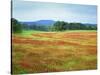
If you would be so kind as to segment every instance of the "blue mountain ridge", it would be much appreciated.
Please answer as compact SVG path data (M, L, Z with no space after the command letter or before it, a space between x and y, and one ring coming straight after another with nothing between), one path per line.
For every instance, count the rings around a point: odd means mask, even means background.
M20 22L21 24L34 25L34 24L37 25L45 25L49 26L54 24L56 22L52 20L38 20L40 21L35 21L31 22L33 21L29 22Z
M37 20L39 21L34 21L24 22L20 22L21 24L34 25L36 25L47 26L51 26L57 21L51 20ZM86 23L82 23L83 25L90 26L97 26L97 24Z

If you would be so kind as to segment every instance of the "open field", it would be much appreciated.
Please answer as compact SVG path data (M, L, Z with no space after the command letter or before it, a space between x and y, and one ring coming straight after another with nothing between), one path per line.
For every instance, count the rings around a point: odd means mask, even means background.
M89 30L91 31L74 31L56 32L43 32L37 31L39 32L31 31L24 31L24 33L20 34L12 34L12 71L15 75L16 72L17 74L22 73L32 73L49 72L54 72L67 71L84 70L89 70L96 69L97 67L97 35L96 31Z

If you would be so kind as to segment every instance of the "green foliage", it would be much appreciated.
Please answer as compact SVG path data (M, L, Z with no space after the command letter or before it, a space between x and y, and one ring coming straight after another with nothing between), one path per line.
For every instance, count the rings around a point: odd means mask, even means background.
M22 31L22 26L16 19L12 18L11 20L12 26L12 32L15 33L21 33Z
M52 26L53 31L58 31L71 30L96 30L98 28L96 26L92 26L88 25L90 26L86 25L85 25L81 23L69 23L62 21L57 21L53 26L53 28Z
M67 23L66 23L63 21L59 22L61 21L57 21L53 26L53 30L58 31L66 30Z

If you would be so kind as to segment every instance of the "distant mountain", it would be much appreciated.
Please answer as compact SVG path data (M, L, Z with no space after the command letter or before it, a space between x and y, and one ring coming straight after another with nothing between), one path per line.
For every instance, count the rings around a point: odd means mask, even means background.
M22 24L31 25L35 24L35 22L19 22Z
M38 20L40 21L36 21L35 23L41 25L52 25L56 22L52 20Z
M39 21L27 22L19 22L22 24L33 25L33 24L38 25L49 25L47 26L52 25L56 22L52 20L39 20Z

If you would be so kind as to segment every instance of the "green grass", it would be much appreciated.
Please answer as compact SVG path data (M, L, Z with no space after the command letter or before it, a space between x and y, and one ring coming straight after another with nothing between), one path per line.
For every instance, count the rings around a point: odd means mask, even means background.
M28 73L28 69L24 68L23 68L19 65L17 64L13 64L12 69L13 74L17 74L17 73L19 74L23 74ZM13 72L13 70L14 70L14 71Z
M70 33L74 32L72 33L77 32L97 32L97 30L72 30L60 31L52 31L48 32L44 31L30 30L23 30L23 32L21 33L15 33L11 35L26 37L31 37L32 35L31 34L44 33L69 33L72 32ZM48 39L48 38L47 37L47 39Z
M43 32L41 33L45 33L58 32L97 32L97 30L71 30L59 31L48 31L50 32L43 31L31 30L23 30L23 32L21 33L14 33L17 34L32 34L39 33Z
M97 32L97 30L66 30L66 32Z
M29 30L23 30L22 33L15 33L11 35L13 35L26 37L30 37L32 35L30 34L40 33L41 31Z

